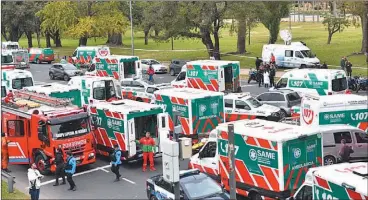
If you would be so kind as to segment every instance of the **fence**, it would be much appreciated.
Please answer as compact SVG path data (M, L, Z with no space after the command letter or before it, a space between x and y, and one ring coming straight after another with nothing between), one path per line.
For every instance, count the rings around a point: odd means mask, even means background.
M8 173L4 171L1 172L2 177L6 178L7 180L8 187L8 191L9 193L13 193L14 192L14 188L15 180L14 182L15 177Z

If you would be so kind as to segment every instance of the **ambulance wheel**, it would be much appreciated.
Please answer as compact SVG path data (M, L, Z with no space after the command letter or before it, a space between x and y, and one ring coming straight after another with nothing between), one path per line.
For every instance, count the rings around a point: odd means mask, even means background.
M35 163L37 167L37 168L40 172L41 174L46 175L50 173L50 169L47 167L46 162L41 154L38 154L35 159Z
M281 120L287 116L287 114L285 110L281 109L280 116L280 120Z
M50 72L49 74L50 80L54 80L55 78L53 74L53 73Z
M143 101L141 98L137 98L136 101L140 102L144 102Z
M324 159L324 165L331 165L336 163L336 159L332 156L325 156Z
M157 198L155 196L151 195L150 200L157 200Z
M63 80L65 81L69 81L69 79L70 79L68 75L64 75Z
M300 67L300 69L305 69L306 67L305 63L304 65L303 63Z
M37 64L41 64L41 60L39 59L36 60Z
M253 192L250 196L251 200L263 200L262 196L257 192Z
M170 74L171 76L175 76L175 73L173 69L170 69Z

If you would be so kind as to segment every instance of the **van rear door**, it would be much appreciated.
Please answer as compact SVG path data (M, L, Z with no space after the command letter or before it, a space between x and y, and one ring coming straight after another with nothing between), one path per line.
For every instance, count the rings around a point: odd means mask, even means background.
M219 67L218 70L218 84L219 86L218 91L225 91L225 69L223 67Z
M128 121L128 146L129 156L131 157L135 155L136 155L136 139L135 127L134 118L129 120Z
M170 130L169 126L168 113L161 113L157 115L158 119L157 121L158 123L158 151L156 152L161 152L162 146L161 148L161 144L164 142L162 141L169 138L169 130Z

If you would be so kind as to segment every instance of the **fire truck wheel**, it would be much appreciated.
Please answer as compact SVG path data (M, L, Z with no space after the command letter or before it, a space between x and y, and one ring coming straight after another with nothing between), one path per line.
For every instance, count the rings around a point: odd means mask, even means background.
M250 196L251 200L262 200L263 199L261 195L257 192L251 192L249 196Z
M46 168L46 162L41 154L38 154L35 159L35 161L37 168L40 172L41 174L45 175L49 174L50 170L49 170L47 166Z

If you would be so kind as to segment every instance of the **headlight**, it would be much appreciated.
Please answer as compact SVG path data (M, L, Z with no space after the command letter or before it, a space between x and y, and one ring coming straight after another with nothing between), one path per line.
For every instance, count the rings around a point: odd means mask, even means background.
M88 157L91 158L95 156L95 154L94 153L90 153Z

